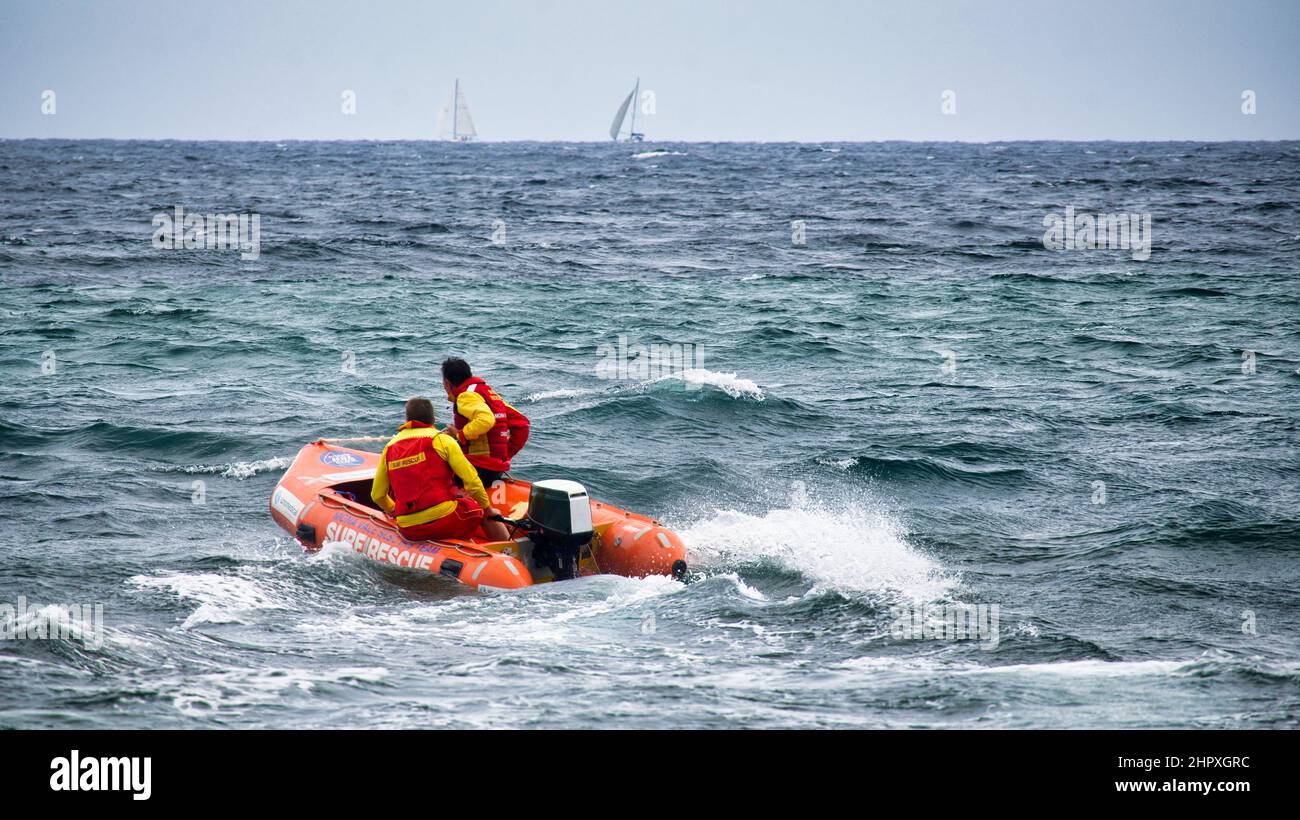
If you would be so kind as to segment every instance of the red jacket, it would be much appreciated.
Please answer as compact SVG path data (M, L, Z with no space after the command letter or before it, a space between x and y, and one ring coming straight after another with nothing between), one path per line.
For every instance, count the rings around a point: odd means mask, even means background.
M512 458L521 450L527 440L530 428L529 420L516 409L504 402L496 392L479 377L471 377L453 390L455 405L455 426L469 462L481 468L497 471L509 471Z
M434 448L434 437L425 435L393 439L383 451L388 481L395 506L394 516L408 516L431 508L460 495L454 480L455 475L449 464ZM429 428L431 425L413 421L403 425L403 429Z

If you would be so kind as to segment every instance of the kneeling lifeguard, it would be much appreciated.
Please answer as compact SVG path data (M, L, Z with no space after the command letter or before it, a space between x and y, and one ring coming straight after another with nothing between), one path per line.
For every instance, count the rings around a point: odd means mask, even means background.
M481 530L491 541L503 541L509 538L504 524L489 518L500 514L491 506L482 482L456 440L435 428L432 403L425 397L416 397L407 401L405 408L406 421L381 452L371 494L372 500L395 519L402 537L412 541L438 539L470 539ZM465 491L457 486L458 477Z

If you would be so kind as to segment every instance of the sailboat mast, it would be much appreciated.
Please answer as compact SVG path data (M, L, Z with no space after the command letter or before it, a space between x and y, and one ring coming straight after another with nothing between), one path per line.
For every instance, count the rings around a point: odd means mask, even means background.
M459 102L459 91L458 78L455 78L452 102L453 119L452 138L453 142L458 138L457 131L457 121Z
M636 110L639 105L639 76L634 87L633 98L632 115L629 133L629 139L631 139L633 134L635 134Z

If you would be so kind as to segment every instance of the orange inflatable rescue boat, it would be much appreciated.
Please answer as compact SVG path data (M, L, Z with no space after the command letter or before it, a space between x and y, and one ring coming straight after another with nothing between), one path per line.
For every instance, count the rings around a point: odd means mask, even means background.
M653 519L590 499L580 483L563 480L528 482L507 477L486 488L493 505L505 515L513 538L494 543L481 534L472 540L408 541L400 535L393 520L371 502L370 491L380 455L340 445L385 439L321 439L302 448L272 493L269 505L273 519L312 552L329 542L341 543L372 560L417 571L447 576L473 588L516 589L543 582L603 573L637 577L666 574L683 580L687 573L684 545L679 536Z

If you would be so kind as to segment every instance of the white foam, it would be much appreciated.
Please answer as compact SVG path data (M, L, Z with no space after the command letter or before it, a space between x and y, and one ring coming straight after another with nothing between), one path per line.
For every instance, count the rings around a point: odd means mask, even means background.
M140 588L167 589L183 600L197 601L200 605L182 624L187 629L199 623L248 623L245 619L249 614L260 610L284 608L281 603L273 599L251 581L233 576L210 573L169 573L156 576L134 576L129 581Z
M1148 660L1144 661L1123 661L1079 660L1077 661L1051 662L976 667L963 670L970 674L1014 675L1020 674L1091 678L1107 678L1172 674L1189 663L1182 661Z
M602 575L556 584L544 584L500 595L464 595L430 604L422 603L391 611L345 609L327 619L298 622L293 628L304 634L335 639L342 633L361 643L369 636L452 634L465 646L516 648L523 646L591 646L602 639L603 625L593 627L593 620L606 625L610 616L628 623L628 635L638 634L640 620L657 599L683 593L687 587L666 575L635 578Z
M216 474L222 477L242 480L269 470L285 470L292 462L292 457L283 456L253 461L244 461L213 465L193 465L163 468L163 472L180 472L188 474Z
M710 518L678 530L686 544L694 566L724 565L769 560L798 572L816 584L815 590L826 589L852 593L892 593L919 601L945 600L957 585L957 580L943 571L934 560L913 548L907 541L902 526L883 511L864 505L851 505L841 509L815 505L771 510L760 516L731 510L719 511Z
M264 668L223 671L196 676L188 675L182 680L172 682L178 690L172 697L173 706L183 713L194 716L205 716L217 710L233 710L281 703L289 691L296 690L309 693L321 684L350 685L380 682L389 676L389 669L382 667L345 667L332 670L296 668Z
M731 572L717 574L712 577L726 580L733 584L737 592L744 597L756 601L766 601L769 599L762 592L744 582L740 577L738 573Z
M325 540L317 550L307 552L306 559L311 562L351 562L357 560L363 560L364 556L360 553L349 543L338 540Z
M709 386L720 390L733 398L748 398L758 401L764 400L765 396L761 388L753 381L739 376L734 372L727 373L717 372L701 368L690 368L677 373L664 376L654 381L677 380L693 386Z
M532 403L553 399L573 398L591 395L598 393L599 391L593 389L573 388L563 388L552 390L533 393L526 396L526 400Z
M685 156L687 152L683 152L660 150L656 150L639 153L632 155L632 159L644 159L668 156Z
M10 628L14 634L32 634L32 630L52 640L64 640L97 649L106 639L102 608L98 611L98 620L91 605L38 604L30 606L19 616L13 619Z
M531 403L555 399L577 398L628 391L642 392L652 385L671 381L680 382L694 388L710 387L721 391L733 398L746 398L761 402L766 398L763 389L752 380L738 376L736 372L717 372L702 368L688 368L678 372L670 373L645 381L619 384L613 383L603 388L561 388L529 394L525 399Z
M285 470L292 462L292 457L275 457L270 459L248 462L236 462L226 465L219 475L223 477L229 477L239 479L245 479L264 471L271 470Z
M1036 638L1040 636L1040 628L1036 625L1027 621L1022 621L1016 625L1016 634L1031 638Z

